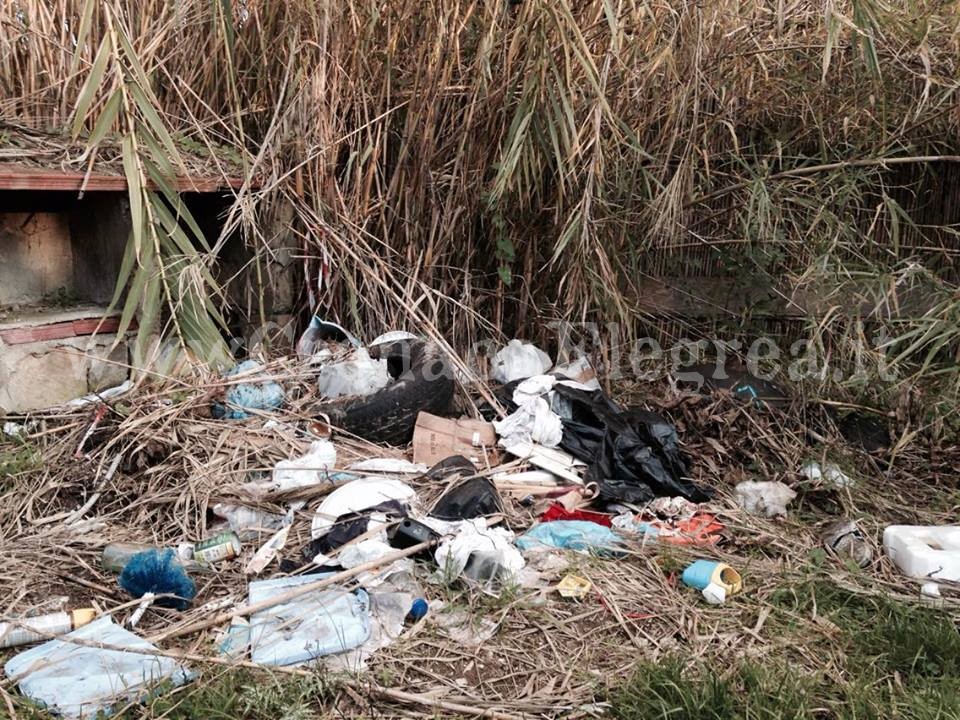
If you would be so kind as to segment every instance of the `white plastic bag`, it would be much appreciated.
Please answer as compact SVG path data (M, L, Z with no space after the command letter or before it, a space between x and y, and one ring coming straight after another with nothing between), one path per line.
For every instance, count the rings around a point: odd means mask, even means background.
M321 484L326 481L326 473L335 466L337 458L336 447L329 440L319 440L312 443L307 453L301 457L278 462L273 471L271 483L252 483L243 487L256 495L272 491L286 491Z
M511 445L520 442L533 442L551 448L558 446L562 439L562 420L551 408L549 400L553 394L552 389L557 381L556 377L549 375L537 375L524 380L514 390L512 398L519 408L501 421L494 421L494 428L504 443Z
M497 553L497 562L506 573L515 580L519 571L525 566L525 560L519 551L512 543L514 533L503 528L488 528L484 518L460 521L456 528L456 535L451 538L445 538L435 553L435 558L442 574L448 578L459 577L463 572L473 552Z
M370 477L353 481L337 489L325 498L317 509L311 525L311 534L314 539L318 539L327 533L340 516L350 513L357 513L391 500L395 500L406 503L416 496L412 488L399 480Z
M737 500L748 513L770 518L780 516L785 516L787 512L786 506L796 497L796 492L781 482L759 481L746 481L738 484L735 488L734 493Z
M532 344L513 339L494 356L492 372L493 379L504 384L517 380L543 374L552 367L552 361L549 355Z
M325 365L319 371L317 381L320 395L331 399L343 396L365 396L370 395L387 386L392 379L388 371L387 360L373 360L365 348L358 348L349 360Z

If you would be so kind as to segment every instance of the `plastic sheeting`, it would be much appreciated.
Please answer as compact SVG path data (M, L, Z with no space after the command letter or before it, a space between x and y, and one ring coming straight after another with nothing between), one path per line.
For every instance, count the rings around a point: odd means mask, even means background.
M591 392L559 383L553 387L556 393L570 402L572 417L563 419L563 439L560 447L587 464L586 481L598 483L600 499L609 502L645 503L661 496L680 496L697 503L709 500L713 490L700 487L685 477L687 465L674 427L658 414L643 410L623 410L598 390Z
M745 481L738 484L734 490L734 496L740 504L749 514L767 517L785 516L787 512L787 505L796 497L797 493L783 483L776 481Z
M157 647L115 624L110 617L103 617L70 633L62 638L53 640L16 655L7 662L4 668L7 677L19 677L18 686L23 695L44 706L51 712L70 718L92 718L120 702L145 698L153 687L165 680L177 687L192 678L191 673L173 659L157 655ZM118 650L74 644L70 640L122 648Z
M501 421L495 421L493 425L504 444L511 445L520 442L535 442L546 447L553 448L560 444L563 436L563 427L560 416L551 408L552 389L558 379L550 375L538 375L520 382L513 390L512 399L517 409Z
M553 364L549 355L535 346L517 339L513 339L494 356L492 374L493 379L504 384L542 374L549 370Z
M327 477L328 471L336 465L337 454L335 446L329 440L319 440L312 442L307 453L298 458L279 461L274 468L270 483L249 484L246 487L259 493L274 491L280 492L312 486L328 482Z
M341 362L324 365L318 373L317 382L320 396L331 399L343 396L365 396L370 395L387 386L392 380L388 370L387 361L383 359L373 360L365 348L358 348L350 358Z
M350 592L334 588L304 595L254 614L250 617L249 636L252 661L259 664L279 666L296 665L327 655L341 652L360 646L370 637L369 597L365 591ZM255 604L280 595L291 589L323 579L326 573L251 582L249 589L249 603Z
M466 520L447 526L434 520L424 519L427 524L439 530L453 533L452 537L445 538L436 551L435 558L443 577L453 578L461 576L473 553L483 553L489 558L495 557L497 563L502 569L501 578L515 578L525 564L523 557L513 545L514 533L503 528L487 528L484 518L472 520Z
M590 521L574 520L559 520L537 524L516 540L516 545L523 551L553 548L581 551L614 549L623 541L609 528Z
M262 373L258 378L256 371L264 369L261 364L252 360L247 360L240 363L224 374L225 379L240 376L244 378L250 377L248 381L227 386L223 403L213 403L212 412L215 417L227 419L245 419L251 416L250 410L269 410L281 407L284 401L284 391L281 385Z

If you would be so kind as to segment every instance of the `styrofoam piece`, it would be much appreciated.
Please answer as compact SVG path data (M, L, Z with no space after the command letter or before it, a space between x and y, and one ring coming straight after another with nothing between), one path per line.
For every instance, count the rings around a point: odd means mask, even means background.
M956 581L960 580L960 526L913 526L897 525L887 527L884 532L883 542L886 553L898 568L907 576L922 579Z
M4 670L8 677L19 677L18 685L22 694L54 713L70 718L91 718L122 701L136 700L146 697L153 688L165 681L177 687L191 679L193 675L174 659L158 655L154 645L114 623L108 615L59 638L17 654L6 663ZM125 649L119 650L92 646L98 644ZM75 644L72 639L86 644Z
M585 463L562 451L554 448L548 448L529 442L513 442L505 443L502 439L499 444L510 454L526 460L531 464L569 481L578 484L583 484L583 479L577 469L587 467Z
M418 336L410 332L399 330L394 330L381 334L368 344L368 347L374 347L378 345L402 341L410 341L417 340Z
M421 475L427 472L429 468L425 465L421 463L413 463L407 460L400 458L371 458L356 462L350 465L348 469L363 472L373 472L388 473L400 475Z
M548 487L555 487L560 485L557 476L545 470L529 470L531 471L511 472L504 471L493 474L491 477L495 484L516 485L536 485Z

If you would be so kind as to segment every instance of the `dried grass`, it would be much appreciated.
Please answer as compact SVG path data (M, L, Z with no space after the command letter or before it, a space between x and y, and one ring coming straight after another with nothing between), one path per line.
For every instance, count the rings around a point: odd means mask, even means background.
M84 0L16 1L0 9L0 117L10 124L59 132L75 123L83 138L98 141L100 161L115 155L122 119L101 138L95 125L122 76L113 73L89 98L83 91L110 20L124 28L151 84L163 123L182 152L196 154L217 172L237 163L263 184L240 192L224 233L242 227L249 241L268 256L279 243L304 254L304 300L354 327L433 325L458 348L500 332L544 333L544 319L617 319L637 331L644 278L682 269L687 276L731 271L742 277L796 279L823 254L877 256L890 266L889 243L899 221L885 159L956 155L958 14L938 1L895 5L873 0L822 3L542 2L503 3L496 0L418 5L355 2L331 8L284 2L95 3ZM89 151L44 140L35 150L43 162L85 167ZM896 250L896 262L931 256L917 248L944 245L940 228L924 227L909 246ZM257 267L259 286L270 285L270 264Z
M374 696L401 712L446 711L460 706L511 717L590 715L600 711L608 691L622 682L638 661L658 661L682 654L688 663L788 658L797 670L841 674L844 639L833 624L783 601L783 593L798 592L813 582L826 582L854 593L917 603L917 585L901 576L880 553L867 570L852 569L820 553L819 526L838 516L857 517L870 537L877 538L887 523L947 523L956 509L949 502L955 452L947 452L935 462L915 448L888 468L838 440L828 427L817 425L801 403L782 410L756 408L730 398L677 395L664 385L658 398L646 394L642 401L665 412L677 423L693 461L692 477L719 490L712 505L727 528L721 547L695 550L634 542L622 558L569 555L570 567L544 576L553 583L569 570L589 579L596 589L582 601L564 600L553 593L519 588L494 599L471 585L427 585L434 614L463 611L474 630L488 622L494 635L476 645L453 639L431 619L417 624L395 644L377 653L367 674L339 686L338 707L348 715L365 716ZM94 412L93 408L44 414L26 441L39 450L43 465L6 478L0 498L0 536L11 551L0 558L0 588L4 589L6 617L42 607L58 596L69 595L71 606L87 604L124 616L131 604L99 565L99 553L106 542L133 541L171 545L210 534L207 509L217 501L252 502L237 489L250 475L305 450L307 438L290 429L264 430L262 418L227 423L203 417L217 382L165 390L144 388L117 401L107 417L83 458L73 456ZM156 608L145 616L140 630L147 636L168 635L213 613L202 605L225 598L242 601L247 584L240 560L214 573L197 575L199 594L193 608L182 613ZM679 582L678 573L689 559L703 556L719 558L737 567L745 577L745 593L713 608ZM743 514L731 497L732 484L746 478L783 480L801 492L786 520L767 520ZM197 689L217 680L225 660L210 657L214 633L206 632L161 643L162 651L206 669ZM851 470L857 485L841 490L816 486L800 479L797 468L815 452ZM267 498L262 506L270 510L295 497L309 502L299 514L284 555L292 558L309 539L309 517L323 490ZM400 455L400 451L337 437L340 467L356 458ZM519 532L535 520L531 510L511 505L507 522ZM302 371L285 361L276 361L269 371L296 385ZM296 408L310 400L307 392L294 399L284 419L297 423L304 417ZM816 426L827 443L811 448L804 429ZM426 506L441 488L420 483L419 492ZM104 483L105 470L119 454L123 459L116 474ZM101 494L80 519L75 513L95 491ZM949 592L943 605L955 614L960 604Z

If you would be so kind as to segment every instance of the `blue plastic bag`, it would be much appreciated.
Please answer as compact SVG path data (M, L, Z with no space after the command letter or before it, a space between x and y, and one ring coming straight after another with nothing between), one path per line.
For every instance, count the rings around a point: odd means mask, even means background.
M123 701L144 699L164 681L178 687L192 678L192 673L172 658L159 656L155 646L114 623L107 615L60 638L17 654L7 662L4 669L7 676L18 678L18 686L23 695L40 704L53 713L69 718L92 718L101 712L109 714L111 707ZM71 638L93 645L100 643L125 650L108 649L71 643Z
M521 550L540 549L547 547L584 551L589 550L613 550L621 543L621 539L607 527L589 521L569 520L557 520L536 525L516 540L516 544Z
M251 376L251 381L228 386L225 393L224 403L214 403L212 410L214 417L226 419L245 419L251 416L247 410L269 410L281 407L284 401L284 391L281 385L272 380L258 380L255 376ZM253 371L263 367L254 360L245 360L224 374L226 378Z
M248 623L235 623L220 648L221 653L229 657L241 657L249 647L252 661L262 665L285 666L301 664L328 655L344 652L360 646L371 636L370 598L364 590L349 592L337 587L313 592L263 610L252 615ZM328 577L331 573L316 574L259 581L250 583L248 601L252 604L263 602L295 588Z

